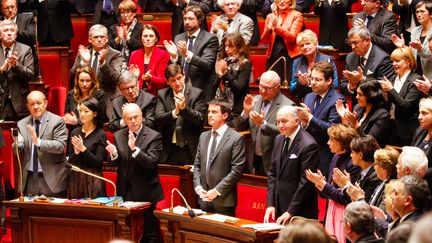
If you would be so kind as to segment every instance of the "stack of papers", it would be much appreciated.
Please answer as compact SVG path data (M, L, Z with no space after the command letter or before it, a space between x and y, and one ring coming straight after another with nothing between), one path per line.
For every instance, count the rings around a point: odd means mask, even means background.
M239 219L237 218L224 215L220 214L207 214L203 215L200 215L199 218L207 219L210 220L219 222L234 221L238 221Z
M173 213L178 214L187 214L188 212L187 208L182 206L177 206L173 208ZM191 209L194 211L195 215L201 215L205 213L206 212L200 209ZM169 212L170 209L168 208L164 209L161 211L168 212Z
M251 228L257 231L266 231L279 230L285 227L284 225L280 225L275 223L263 223L259 224L245 224L240 226L243 228Z

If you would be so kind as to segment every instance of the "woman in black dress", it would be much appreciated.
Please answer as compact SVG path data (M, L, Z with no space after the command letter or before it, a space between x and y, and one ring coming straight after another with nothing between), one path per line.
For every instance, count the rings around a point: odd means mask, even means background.
M105 143L106 141L106 134L102 127L102 122L101 115L105 113L100 108L98 101L94 98L89 98L82 101L79 106L79 115L82 126L74 129L71 133L71 146L69 146L69 162L74 165L79 167L89 172L102 176L102 164L106 157ZM94 198L104 196L106 196L106 193L104 181L95 178L78 172L73 172L71 176L69 191L70 198Z

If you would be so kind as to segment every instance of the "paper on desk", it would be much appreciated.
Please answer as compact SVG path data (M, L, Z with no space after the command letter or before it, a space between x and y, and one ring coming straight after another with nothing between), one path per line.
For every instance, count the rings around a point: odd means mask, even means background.
M280 225L275 223L261 223L259 224L245 224L240 226L240 227L245 228L251 228L257 231L264 231L279 230L285 227L284 225Z
M188 212L187 208L182 206L177 206L173 208L173 213L178 214L184 214ZM194 211L195 215L201 215L205 213L203 210L199 209L191 209ZM166 208L161 211L168 212L169 212L170 209L168 208Z
M220 214L206 214L198 216L200 218L206 219L219 222L224 222L228 220L232 221L236 221L240 219L237 218L228 216Z

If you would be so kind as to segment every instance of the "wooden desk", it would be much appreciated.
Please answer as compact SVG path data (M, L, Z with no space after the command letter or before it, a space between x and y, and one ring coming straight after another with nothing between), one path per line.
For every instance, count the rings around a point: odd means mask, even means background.
M277 238L279 231L263 232L258 232L251 229L241 228L239 225L256 223L252 221L241 219L234 224L226 223L222 223L196 217L191 219L189 216L160 211L155 211L155 216L161 220L161 229L164 235L164 243L171 242L175 243L192 242L222 243L235 242L272 242Z
M14 243L25 243L29 242L34 243L59 242L78 242L82 243L107 242L112 239L117 238L123 238L138 242L140 236L143 230L144 218L144 212L150 205L150 203L130 209L114 207L64 204L25 202L21 203L17 201L4 201L3 204L10 209L10 215L12 222L12 238Z

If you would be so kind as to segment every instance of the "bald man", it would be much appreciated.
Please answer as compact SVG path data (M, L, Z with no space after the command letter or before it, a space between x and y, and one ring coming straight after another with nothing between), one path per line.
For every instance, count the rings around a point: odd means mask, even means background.
M66 197L66 192L70 170L65 167L66 159L64 152L67 138L67 132L65 124L61 117L46 110L47 106L47 100L44 94L39 91L32 91L27 97L27 105L30 115L20 120L17 125L18 131L18 148L24 155L22 162L22 182L25 194L52 196L55 197ZM13 148L17 145L15 141Z

